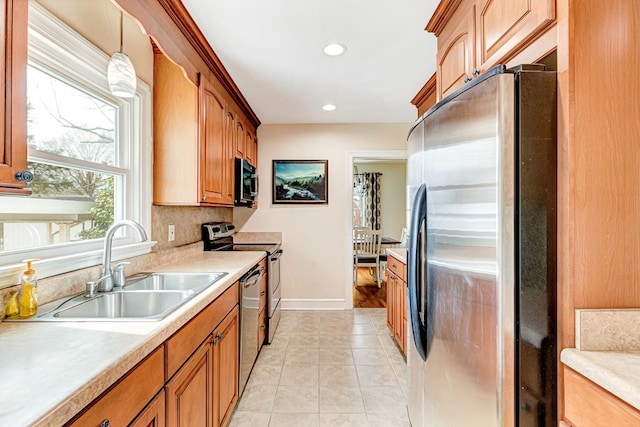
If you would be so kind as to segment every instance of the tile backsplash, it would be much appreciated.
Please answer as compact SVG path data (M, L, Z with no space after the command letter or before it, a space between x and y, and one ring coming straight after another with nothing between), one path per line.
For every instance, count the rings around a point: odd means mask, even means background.
M215 207L195 207L173 206L152 206L152 223L151 238L158 242L153 251L159 251L170 248L181 246L201 240L201 224L205 222L220 221L233 222L233 208ZM175 224L175 240L171 242L168 241L168 225Z

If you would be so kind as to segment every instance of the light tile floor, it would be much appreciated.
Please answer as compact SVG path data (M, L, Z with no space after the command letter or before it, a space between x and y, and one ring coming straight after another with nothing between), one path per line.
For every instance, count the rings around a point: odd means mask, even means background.
M351 311L284 311L273 343L263 347L250 377L243 395L230 422L230 427L332 426L364 426L377 427L410 426L406 405L407 376L406 362L386 326L386 309L357 308Z

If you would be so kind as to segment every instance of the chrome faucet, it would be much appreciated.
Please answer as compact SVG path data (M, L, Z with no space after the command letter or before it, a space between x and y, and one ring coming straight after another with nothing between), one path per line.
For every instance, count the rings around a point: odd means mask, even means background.
M111 226L107 231L105 238L102 269L101 272L101 280L98 285L98 291L103 292L108 292L112 290L114 286L114 282L111 267L111 253L113 236L118 229L124 226L129 226L136 230L141 241L146 241L147 237L146 233L142 226L136 222L131 220L121 220L111 225ZM120 286L124 283L118 283L115 285Z

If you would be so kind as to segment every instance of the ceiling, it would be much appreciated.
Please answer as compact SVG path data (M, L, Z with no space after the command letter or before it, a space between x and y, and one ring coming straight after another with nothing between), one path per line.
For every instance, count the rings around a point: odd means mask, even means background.
M414 122L418 112L410 102L435 70L436 38L423 30L440 0L405 0L393 2L386 0L229 0L223 1L183 0L184 4L262 123L371 123ZM346 53L337 57L326 56L321 49L329 42L339 42L347 47ZM328 112L320 108L327 103L336 105L336 110Z

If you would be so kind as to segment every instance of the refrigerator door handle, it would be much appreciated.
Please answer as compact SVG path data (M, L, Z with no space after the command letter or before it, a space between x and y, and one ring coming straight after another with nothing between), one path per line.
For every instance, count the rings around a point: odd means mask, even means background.
M412 211L408 256L408 277L407 288L410 312L410 319L415 347L422 359L426 360L428 354L427 343L427 329L426 324L428 320L426 295L428 288L427 280L426 219L426 202L427 194L426 185L422 183L416 194Z

